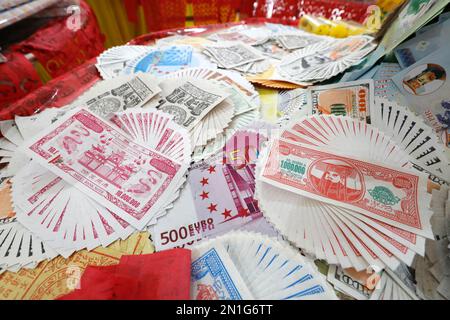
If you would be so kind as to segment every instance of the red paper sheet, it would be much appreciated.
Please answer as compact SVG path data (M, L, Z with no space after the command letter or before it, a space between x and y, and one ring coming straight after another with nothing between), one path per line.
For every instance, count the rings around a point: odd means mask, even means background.
M4 54L8 61L4 63L0 63L0 110L8 106L12 103L33 91L42 85L41 81L31 62L28 61L22 53L15 52Z
M4 120L13 119L15 115L26 116L31 115L36 112L51 107L59 107L64 106L70 103L100 79L98 72L95 66L95 57L92 60L58 78L53 79L46 84L21 99L16 101L8 106L0 109L0 120Z
M83 274L81 278L79 287L70 293L59 298L59 300L185 300L190 299L190 288L191 254L190 250L184 249L173 249L153 254L123 256L118 265L103 267L89 266Z
M123 256L121 259L116 272L116 282L115 291L117 299L157 300L177 300L190 298L190 274L191 254L190 250L184 249L173 249L153 254L145 255ZM140 278L140 282L128 282L128 278Z
M105 38L101 33L97 23L96 18L92 10L84 1L80 1L81 13L80 19L76 21L79 25L72 24L70 18L57 19L41 29L24 41L14 46L14 50L33 54L46 70L53 78L61 75L80 65L91 58L100 54L104 49L104 44Z
M81 277L79 288L64 296L59 298L59 300L112 300L114 297L114 276L117 266L113 265L111 266L104 266L100 267L96 266L88 266L83 274L82 279Z

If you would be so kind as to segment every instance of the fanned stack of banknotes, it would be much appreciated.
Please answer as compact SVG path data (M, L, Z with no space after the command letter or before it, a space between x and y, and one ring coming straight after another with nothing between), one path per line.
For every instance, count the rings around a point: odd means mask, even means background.
M189 294L191 299L318 299L405 300L450 298L449 249L450 222L448 185L450 181L449 152L429 120L418 114L389 87L383 91L378 85L395 74L396 66L382 64L370 77L327 85L314 85L331 78L360 63L376 46L372 37L364 35L338 39L315 35L291 27L267 23L260 26L239 26L201 36L176 35L157 40L154 45L124 45L108 49L97 58L96 66L102 79L68 105L0 122L0 278L27 268L31 279L35 270L58 259L68 261L86 250L94 255L101 247L116 248L117 243L148 232L157 252L183 246L191 251L190 291L184 271L182 297ZM86 283L121 269L121 274L130 277L125 259L116 267L90 268L82 280ZM260 95L251 82L282 89L269 97ZM66 298L92 295L79 288ZM155 296L139 290L139 297ZM127 254L151 253L145 249ZM178 282L175 274L170 281L172 286ZM120 297L126 298L127 290L122 290Z

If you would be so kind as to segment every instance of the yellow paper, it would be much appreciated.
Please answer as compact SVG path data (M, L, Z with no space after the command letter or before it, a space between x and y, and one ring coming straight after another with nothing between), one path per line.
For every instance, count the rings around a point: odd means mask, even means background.
M267 121L272 123L276 123L278 118L277 98L278 94L276 90L270 89L258 89L258 91L260 95L261 106L261 110L262 118Z
M344 38L348 36L348 32L347 28L343 25L325 18L319 17L318 20L329 27L329 31L328 35L332 37L339 38Z
M149 233L147 232L138 232L140 233L135 233L132 235L125 241L127 246L126 249L121 250L124 254L128 254L132 255L141 254L153 253L154 252L154 248L150 240L149 239Z
M8 181L4 183L2 187L0 189L0 219L11 218L15 215L14 211L12 207L11 198L11 184L8 179Z
M75 253L67 259L60 256L50 261L43 261L34 269L23 269L16 273L10 272L6 272L0 275L0 299L7 300L46 300L55 299L75 289L83 272L88 265L103 266L117 264L122 254L114 250L106 248L98 248L91 251L83 250Z
M330 31L330 27L316 18L312 16L308 15L305 15L300 18L299 23L299 27L304 30L308 32L320 35L328 35Z
M55 299L70 292L76 288L85 269L88 265L99 266L104 266L113 265L119 263L120 257L123 255L146 254L154 252L154 248L149 238L148 232L136 232L125 240L118 240L106 248L99 247L91 251L83 250L75 253L67 259L60 256L50 261L43 261L34 269L23 269L16 273L7 271L0 275L0 299L5 300L13 300L17 299L24 300L46 300Z

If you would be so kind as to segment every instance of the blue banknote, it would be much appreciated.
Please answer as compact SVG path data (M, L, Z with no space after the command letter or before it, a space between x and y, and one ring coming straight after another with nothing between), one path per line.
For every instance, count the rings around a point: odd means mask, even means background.
M204 253L198 258L193 261L191 265L191 274L192 290L194 296L190 297L197 300L241 300L245 298L238 288L238 286L230 273L229 266L226 266L227 263L223 261L224 259L223 255L219 254L218 249L213 247Z
M165 66L169 67L180 66L185 66L190 65L192 59L192 55L193 49L189 46L172 46L170 47L153 51L142 57L139 60L134 67L134 72L148 72L156 66Z

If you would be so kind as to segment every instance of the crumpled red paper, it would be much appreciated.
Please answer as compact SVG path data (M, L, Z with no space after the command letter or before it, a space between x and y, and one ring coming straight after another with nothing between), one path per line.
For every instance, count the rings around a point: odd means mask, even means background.
M190 298L191 251L187 249L173 249L157 253L144 255L130 255L122 256L118 265L104 267L90 266L86 269L81 278L79 287L70 293L59 298L59 300L186 300Z
M21 53L17 52L12 52L4 54L8 61L5 63L0 63L0 109L7 107L9 105L15 101L25 96L42 85L41 81L31 62Z
M61 76L50 81L46 84L35 90L24 97L5 107L0 110L0 120L5 120L14 119L14 115L23 116L28 116L51 107L62 107L72 102L85 91L93 85L97 81L101 79L95 66L95 57L84 64Z
M92 10L84 1L80 1L80 18L76 20L79 25L71 24L71 17L66 17L55 20L39 30L27 39L13 46L13 50L33 54L49 74L54 78L63 74L82 64L89 59L98 55L105 49L104 46L105 37L101 33L95 16Z

